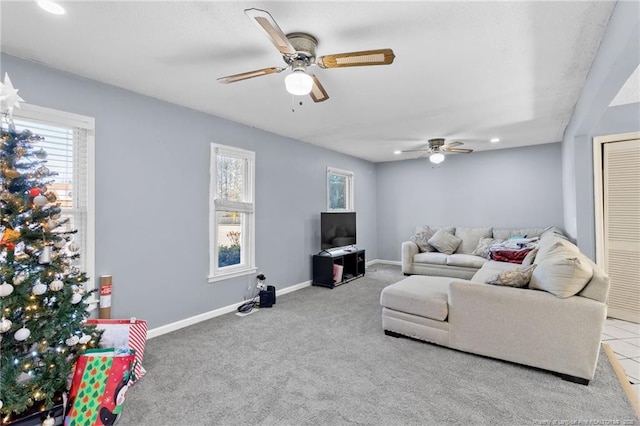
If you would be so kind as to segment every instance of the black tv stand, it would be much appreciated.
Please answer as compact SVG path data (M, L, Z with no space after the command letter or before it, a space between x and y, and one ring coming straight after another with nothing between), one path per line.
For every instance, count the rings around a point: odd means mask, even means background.
M318 254L313 256L313 276L312 285L333 288L365 275L365 250L351 248L329 252L323 250ZM334 270L342 267L341 274L334 278ZM334 264L337 268L334 268Z

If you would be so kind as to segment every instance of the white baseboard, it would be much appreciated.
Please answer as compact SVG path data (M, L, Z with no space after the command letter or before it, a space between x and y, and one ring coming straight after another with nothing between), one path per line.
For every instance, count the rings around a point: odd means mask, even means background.
M152 329L147 332L147 339L149 339L163 335L213 318L236 311L239 306L245 302L242 301L220 308L168 324ZM311 280L304 282L287 287L280 290L276 290L276 296L283 295L307 287L311 285Z
M147 333L147 339L149 339L163 335L219 316L234 312L245 301L241 301L224 307L187 318L149 330ZM276 296L284 295L310 286L312 281L309 280L304 282L287 287L276 291ZM365 263L367 267L376 264L402 265L400 261L392 261L388 260L375 259Z
M370 266L377 263L377 264L381 264L394 265L400 266L402 265L401 261L396 261L379 259L375 259L368 262L366 262L366 266Z

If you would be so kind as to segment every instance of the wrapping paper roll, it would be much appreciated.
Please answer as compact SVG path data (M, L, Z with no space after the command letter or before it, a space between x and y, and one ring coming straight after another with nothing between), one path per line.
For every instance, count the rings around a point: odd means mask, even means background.
M112 283L112 275L104 275L100 277L100 293L99 316L100 319L107 319L111 318L111 305Z

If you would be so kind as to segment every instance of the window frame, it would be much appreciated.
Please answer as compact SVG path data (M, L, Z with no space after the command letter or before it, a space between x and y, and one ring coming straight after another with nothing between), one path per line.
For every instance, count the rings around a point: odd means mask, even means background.
M22 103L19 109L14 110L13 115L14 119L42 123L48 125L84 129L86 133L86 166L87 170L85 183L86 187L86 222L84 231L85 235L86 247L79 253L84 262L83 270L87 275L87 280L84 284L85 290L90 291L96 289L95 260L95 118L26 103ZM98 299L95 295L86 301L90 308L97 306ZM74 181L74 192L77 185ZM74 161L77 156L74 152Z
M255 152L221 144L211 143L210 160L209 213L209 272L208 279L210 283L255 273L257 269L255 262ZM243 215L241 233L241 263L220 268L218 264L218 225L217 212L228 211L238 212ZM243 177L243 202L216 199L217 193L217 155L240 159L245 161Z
M355 176L354 172L342 169L331 167L327 167L326 178L326 206L328 212L354 212L354 181ZM330 197L330 175L342 176L346 178L347 189L347 195L345 198L345 208L331 208Z

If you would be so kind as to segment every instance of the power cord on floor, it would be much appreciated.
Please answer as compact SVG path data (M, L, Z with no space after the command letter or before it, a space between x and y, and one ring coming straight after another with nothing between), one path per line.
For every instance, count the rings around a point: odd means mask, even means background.
M257 297L253 299L244 303L237 308L238 312L243 313L248 313L252 311L256 306L258 304Z

